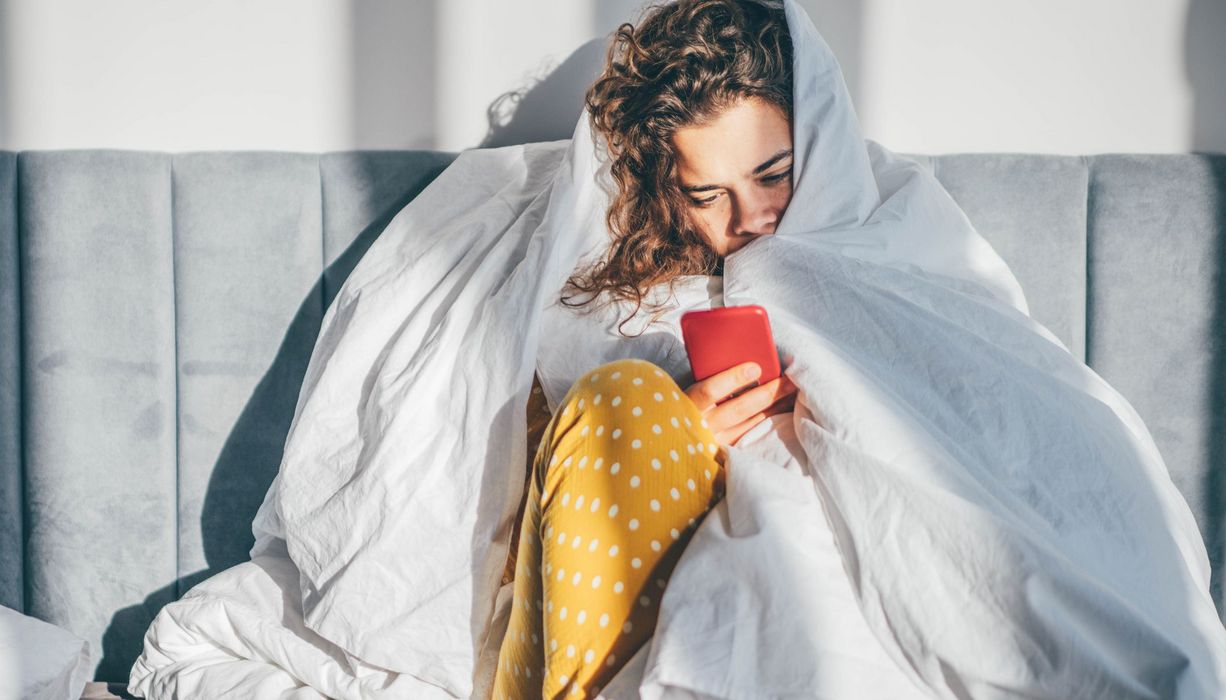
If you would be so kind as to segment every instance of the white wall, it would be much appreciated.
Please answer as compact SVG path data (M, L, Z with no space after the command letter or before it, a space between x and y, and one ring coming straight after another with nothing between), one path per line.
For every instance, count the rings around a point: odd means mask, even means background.
M634 18L640 0L0 0L0 148L13 150L105 147L177 151L235 149L322 151L356 148L460 148L569 137L580 108L581 92L604 61L604 39L618 22ZM897 150L917 152L1002 151L1074 153L1226 150L1226 0L802 0L843 65L866 134Z

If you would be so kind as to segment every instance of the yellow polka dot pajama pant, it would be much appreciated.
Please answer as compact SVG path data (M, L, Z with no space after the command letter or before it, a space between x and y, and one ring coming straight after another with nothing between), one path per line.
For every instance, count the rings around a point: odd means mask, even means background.
M696 406L666 372L647 360L622 359L594 368L574 383L550 421L534 457L528 500L521 525L513 593L513 607L500 651L493 692L494 699L551 698L592 698L652 635L660 601L673 568L700 520L723 495L723 471L716 459L717 444Z

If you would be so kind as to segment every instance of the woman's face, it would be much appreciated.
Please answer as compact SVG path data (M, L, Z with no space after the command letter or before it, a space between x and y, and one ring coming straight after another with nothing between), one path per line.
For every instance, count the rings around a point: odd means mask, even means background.
M772 103L756 98L746 98L726 110L708 125L682 128L675 132L672 142L678 157L678 182L690 201L690 212L701 234L718 256L722 257L744 246L758 236L773 234L792 196L792 145L791 126L784 112Z

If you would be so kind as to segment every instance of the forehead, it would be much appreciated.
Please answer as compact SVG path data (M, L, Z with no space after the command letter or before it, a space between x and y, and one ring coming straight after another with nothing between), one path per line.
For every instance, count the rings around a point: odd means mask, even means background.
M679 129L673 136L673 143L677 156L678 174L683 183L688 185L717 184L745 177L753 177L753 169L781 150L790 148L792 144L790 124L782 110L773 104L762 100L751 98L742 101L727 109L708 124Z

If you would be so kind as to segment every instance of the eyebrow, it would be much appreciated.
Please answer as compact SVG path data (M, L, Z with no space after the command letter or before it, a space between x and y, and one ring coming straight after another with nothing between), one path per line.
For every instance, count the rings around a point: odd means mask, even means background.
M754 169L751 174L756 175L760 174L773 166L786 157L791 156L793 152L793 148L786 148L779 151L773 155ZM683 192L701 192L719 189L718 185L706 184L708 185L682 186Z

